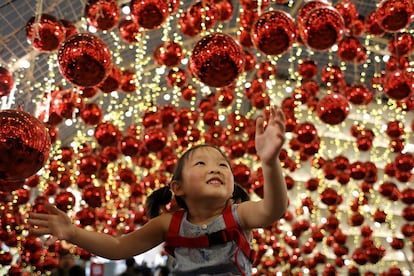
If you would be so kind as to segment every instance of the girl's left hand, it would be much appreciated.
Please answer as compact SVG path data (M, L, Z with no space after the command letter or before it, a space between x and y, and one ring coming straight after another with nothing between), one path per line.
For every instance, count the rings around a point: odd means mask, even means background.
M276 106L270 106L270 116L266 126L265 127L265 122L263 117L257 118L256 124L255 145L257 153L260 158L264 163L273 162L278 158L280 152L285 141L285 117L282 110L275 107Z

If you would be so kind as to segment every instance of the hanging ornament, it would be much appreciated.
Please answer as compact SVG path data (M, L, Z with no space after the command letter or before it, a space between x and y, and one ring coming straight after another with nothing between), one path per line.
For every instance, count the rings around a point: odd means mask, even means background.
M130 17L126 17L126 18L121 19L118 25L118 31L121 38L126 42L131 44L136 43L138 42L142 33L143 29L143 28L133 21Z
M280 55L284 53L289 49L295 41L297 31L295 23L292 17L286 12L278 10L274 10L265 13L260 16L253 26L252 31L253 37L253 41L257 49L268 55Z
M111 30L118 24L120 16L120 8L115 0L88 0L84 10L84 15L88 23L99 31L107 31Z
M154 51L154 59L156 63L160 65L164 65L168 67L172 67L177 66L179 65L181 60L183 57L183 50L181 45L175 42L171 41L167 41L156 47Z
M389 97L396 100L400 100L404 99L408 97L413 93L414 89L414 84L413 77L412 73L408 72L404 70L395 70L395 71L387 73L384 85L384 93Z
M26 24L26 34L27 42L35 49L41 52L45 52L46 53L55 51L59 48L61 44L65 39L66 35L66 31L63 25L60 20L51 15L47 14L42 14L39 16L33 16Z
M14 110L4 110L0 112L0 140L3 143L0 143L0 180L7 181L20 181L33 175L37 172L44 166L48 159L51 145L50 138L45 125L36 118L30 114L22 111Z
M190 59L190 69L192 73L196 77L203 83L209 86L216 87L222 87L230 84L237 79L242 72L244 67L244 54L243 50L231 36L221 33L214 33L203 37L204 38L198 41L192 51Z
M331 125L335 125L343 122L347 117L350 111L348 100L343 96L339 94L335 93L330 93L322 98L319 102L317 106L317 114L320 119L324 122Z
M341 15L334 8L327 6L315 8L310 11L306 16L301 24L299 31L301 37L304 44L313 49L316 50L322 51L330 49L333 45L339 42L343 35L345 27L344 22Z
M151 30L158 29L166 20L169 15L169 1L163 0L148 0L144 1L138 0L132 0L130 3L130 7L132 19L141 27L145 29Z
M8 96L10 93L14 85L14 79L12 75L9 70L4 67L0 66L0 98L4 96Z
M389 38L388 43L388 48L389 50L394 56L399 57L408 55L413 51L414 47L414 38L412 34L408 33L398 33L393 37Z
M58 54L58 59L59 69L63 77L70 82L81 87L92 87L102 82L108 75L112 67L112 61L111 52L109 48L101 39L94 35L87 33L82 33L71 36L68 40L67 39L59 49Z
M379 4L376 11L376 18L378 23L385 31L390 32L397 32L406 27L411 23L414 10L413 4L412 0L382 0Z

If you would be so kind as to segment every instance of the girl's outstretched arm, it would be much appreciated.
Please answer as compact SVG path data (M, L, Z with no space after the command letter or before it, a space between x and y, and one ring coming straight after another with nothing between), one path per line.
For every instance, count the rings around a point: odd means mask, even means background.
M58 240L65 240L82 248L93 254L109 259L123 259L135 256L145 252L163 242L169 223L171 219L171 215L165 214L159 216L151 220L138 230L124 235L115 237L107 234L89 231L79 227L75 226L65 212L46 202L46 207L51 214L31 213L28 220L30 227L29 232L37 236L48 235L52 236L46 243L47 246Z
M272 106L270 109L270 115L266 126L263 118L259 117L256 122L256 130L255 143L257 154L260 158L264 181L264 198L256 202L250 201L239 205L238 212L243 227L250 229L255 228L265 227L271 224L283 216L286 211L288 203L287 189L281 165L279 159L279 155L285 140L285 118L282 110Z

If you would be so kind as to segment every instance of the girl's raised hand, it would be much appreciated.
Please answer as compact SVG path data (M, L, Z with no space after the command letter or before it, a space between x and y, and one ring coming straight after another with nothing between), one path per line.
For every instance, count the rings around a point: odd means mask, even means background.
M255 144L257 153L263 163L272 162L278 158L280 152L283 145L285 141L285 117L281 109L279 109L275 106L271 106L269 119L265 127L265 122L263 117L257 118L256 125Z
M74 228L70 218L67 215L67 214L53 205L45 202L45 206L50 213L51 214L37 213L30 213L28 221L29 225L29 232L36 236L49 235L53 236L46 241L46 245L51 245L57 240L67 240L72 238L74 234Z

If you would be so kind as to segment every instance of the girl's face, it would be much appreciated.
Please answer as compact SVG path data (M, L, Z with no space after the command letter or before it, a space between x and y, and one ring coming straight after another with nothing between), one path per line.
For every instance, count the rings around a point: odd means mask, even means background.
M225 158L217 149L210 147L200 147L202 148L195 149L194 152L190 153L183 167L181 189L182 187L183 196L187 201L191 198L196 200L205 199L216 199L225 201L232 197L234 186L234 178L229 164Z

